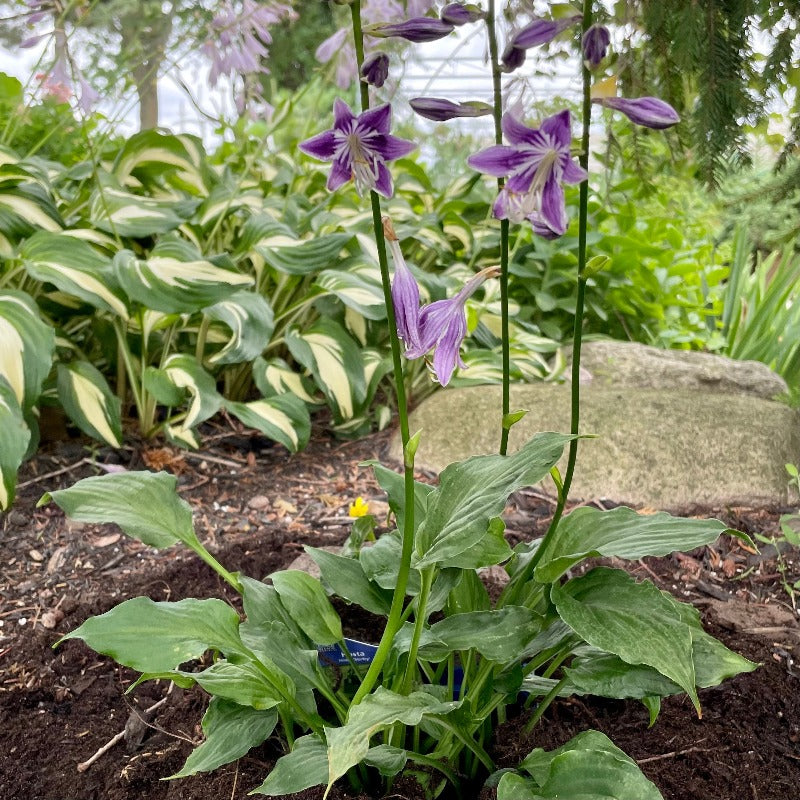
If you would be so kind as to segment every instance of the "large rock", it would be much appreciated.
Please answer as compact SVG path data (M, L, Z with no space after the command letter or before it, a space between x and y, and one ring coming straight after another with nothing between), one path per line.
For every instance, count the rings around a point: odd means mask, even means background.
M637 343L612 340L600 340L583 343L581 353L582 380L603 386L629 386L658 389L688 389L726 394L747 394L769 400L788 395L788 386L782 378L760 362L735 360L713 354L680 350L665 350Z
M723 394L683 389L616 387L594 382L582 387L581 433L596 434L598 438L581 440L571 497L584 499L605 498L628 504L683 511L694 506L749 505L783 505L789 501L784 463L800 461L800 421L798 413L786 405L746 394ZM412 413L411 430L423 429L416 465L439 472L448 463L473 455L496 452L499 443L501 388L497 385L438 391ZM511 409L529 409L525 418L511 429L510 445L513 450L538 430L569 431L570 387L562 385L534 384L512 386ZM397 442L392 455L400 454Z

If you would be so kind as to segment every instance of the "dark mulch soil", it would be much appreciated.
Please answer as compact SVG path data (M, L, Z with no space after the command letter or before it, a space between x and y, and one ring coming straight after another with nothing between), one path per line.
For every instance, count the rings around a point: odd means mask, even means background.
M167 692L167 683L150 683L124 694L135 676L73 640L54 651L51 644L88 617L140 593L158 600L231 595L208 567L176 548L155 553L109 528L68 523L55 506L34 507L42 493L98 472L91 453L77 440L51 446L23 469L18 505L1 519L0 547L0 798L17 800L237 800L261 782L282 748L274 738L235 763L210 774L180 781L160 781L179 769L193 745L202 740L199 724L206 700L201 690ZM491 749L498 766L515 766L533 746L555 747L589 726L603 731L635 759L668 800L786 800L800 796L800 632L798 617L780 581L783 564L792 583L800 577L800 559L790 550L779 561L773 548L754 555L728 539L688 555L646 560L628 567L639 578L648 578L701 608L707 627L730 647L764 666L701 694L704 718L698 719L687 699L666 699L657 725L648 731L646 710L639 703L576 699L556 702L532 734L524 734L525 713L499 728ZM182 495L193 505L198 535L226 566L260 578L287 565L302 552L303 544L337 544L349 530L348 505L359 495L368 499L379 516L387 511L380 492L360 461L381 456L388 440L384 435L342 445L319 432L306 452L295 457L260 440L222 429L210 432L204 452L194 455L150 447L132 447L121 455L129 468L167 468L179 475ZM517 540L543 531L553 506L545 496L530 489L515 496L507 515L510 537ZM694 509L693 513L720 516L727 524L752 533L776 534L780 509ZM394 786L390 798L422 797L411 781ZM119 740L87 767L79 767L117 736ZM119 454L100 452L97 462L120 461ZM336 800L356 796L338 787L329 795ZM301 795L308 800L323 795L316 790Z

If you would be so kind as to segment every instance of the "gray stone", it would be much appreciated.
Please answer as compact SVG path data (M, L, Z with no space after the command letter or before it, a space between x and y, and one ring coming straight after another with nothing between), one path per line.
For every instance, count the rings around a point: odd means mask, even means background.
M659 389L688 389L725 394L747 394L769 400L788 395L788 387L784 380L762 363L754 361L740 361L717 355L693 351L661 349L633 342L599 340L584 343L581 352L582 382L590 382L596 386L626 386Z
M582 388L581 432L599 437L580 441L571 497L584 499L607 498L621 503L675 510L703 506L786 504L789 500L784 463L800 461L800 414L786 405L748 395L733 395L674 389L610 387L592 383ZM416 461L418 466L439 472L449 463L477 454L495 453L499 444L501 389L496 385L438 391L413 411L410 428L423 431ZM514 450L537 431L569 431L570 386L533 384L512 386L511 408L530 412L511 429L510 449ZM395 440L391 456L398 458L399 446ZM542 488L552 492L552 483L548 480ZM566 459L559 464L563 475Z
M320 569L316 563L307 552L303 552L296 557L286 568L288 570L299 570L307 573L312 577L320 579L321 574ZM317 548L339 556L341 553L341 546L323 546L319 548Z

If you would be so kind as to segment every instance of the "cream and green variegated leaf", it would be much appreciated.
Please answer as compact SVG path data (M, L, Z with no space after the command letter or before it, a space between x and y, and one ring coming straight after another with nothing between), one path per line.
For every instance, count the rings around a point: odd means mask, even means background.
M8 382L0 375L0 510L7 510L14 501L18 470L25 456L30 439L30 431L24 421L23 414L15 393Z
M368 319L379 320L386 318L386 310L379 272L371 266L363 265L359 267L352 266L348 270L346 262L342 264L340 269L323 270L315 283L326 292L334 295L343 303Z
M351 234L337 233L318 235L305 239L292 238L285 233L277 231L261 238L252 248L264 259L266 264L282 273L297 275L317 273L324 269L336 266L339 262L343 248L352 238Z
M316 383L324 394L338 421L351 419L360 403L366 398L366 382L360 348L345 330L331 319L321 318L312 326L302 332L291 330L286 333L285 341L293 357L311 372Z
M292 394L307 403L314 404L321 402L310 394L305 379L282 359L278 358L267 360L260 356L253 361L252 368L253 379L258 389L263 396L268 397L278 394Z
M130 298L148 308L167 313L191 313L221 301L245 287L253 286L253 279L226 267L229 262L215 263L216 259L203 258L188 242L159 243L146 260L138 259L133 252L127 250L119 252L112 263L118 280Z
M26 184L0 191L0 231L13 238L30 235L38 229L57 232L63 228L64 224L49 194L39 184Z
M369 432L377 420L378 429L383 429L389 420L382 422L383 410L389 411L389 419L391 418L391 411L385 406L375 406L374 401L379 383L391 370L391 358L389 354L373 348L365 348L361 352L366 383L366 389L364 399L356 409L352 418L335 424L335 430L339 433L345 435L361 435Z
M55 344L54 330L40 319L38 309L33 300L24 292L13 290L0 291L0 376L6 379L24 413L33 407L41 392L42 385L50 372Z
M264 195L258 191L242 191L241 187L232 182L220 184L214 187L197 212L200 225L204 227L214 222L222 215L226 215L246 208L253 213L258 213L264 206ZM242 244L238 243L237 252Z
M108 311L126 321L129 317L126 301L113 270L110 259L100 254L89 244L77 238L42 231L35 234L24 242L19 252L29 275L39 281L51 283L66 294L79 298L99 309Z
M118 152L112 171L121 184L125 184L131 175L145 183L161 178L177 188L190 190L195 194L205 195L208 191L202 168L206 158L201 142L194 137L166 134L152 129L140 132L129 138Z
M305 403L299 398L289 394L281 394L245 403L224 400L223 406L246 425L259 431L269 438L279 442L293 453L306 447L310 434L310 416Z
M122 446L122 434L120 414L120 401L110 389L103 375L90 363L83 361L74 361L68 364L59 364L57 368L57 385L59 401L70 418L84 433L117 448Z
M297 237L294 231L284 223L279 221L268 213L260 213L249 216L240 229L235 243L234 254L238 257L252 252L256 245L263 241L290 242L296 241Z
M222 365L252 361L261 354L271 338L274 328L274 315L271 306L263 296L254 292L242 290L203 310L204 314L212 320L222 323L230 329L230 338L221 349L209 357L209 363Z
M117 188L105 187L95 191L89 203L89 218L92 225L110 234L126 237L142 238L173 231L185 222L191 217L200 201L188 199L184 197L160 198L137 195Z

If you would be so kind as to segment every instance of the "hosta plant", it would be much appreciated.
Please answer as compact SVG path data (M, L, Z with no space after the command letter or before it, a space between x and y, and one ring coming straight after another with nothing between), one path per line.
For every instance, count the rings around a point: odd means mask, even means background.
M176 479L164 473L123 473L90 478L49 495L71 518L88 522L115 522L128 534L156 548L182 543L209 564L242 598L243 616L221 599L156 602L140 597L126 601L67 634L142 674L140 680L167 679L180 686L200 685L212 697L203 720L205 739L173 778L206 771L242 756L253 746L276 734L285 751L253 793L276 797L346 778L355 788L385 793L384 784L403 771L415 775L426 796L464 797L468 787L487 782L502 800L578 797L657 800L659 791L606 735L587 730L550 752L535 748L516 769L497 770L492 757L492 732L510 704L532 704L528 727L544 723L548 705L559 696L586 694L642 700L655 723L662 697L684 692L700 715L700 690L755 666L703 631L697 610L622 570L583 564L594 556L633 560L709 544L724 532L750 540L716 520L683 519L660 513L644 515L623 507L606 512L585 506L564 514L579 444L581 306L589 271L602 267L587 258L588 156L592 69L601 70L604 35L592 34L594 3L584 0L583 13L522 23L501 52L494 2L485 9L449 3L439 16L419 16L398 24L362 27L360 2L350 3L356 61L364 63L363 36L401 36L417 42L447 36L456 24L485 25L496 91L492 110L496 143L471 156L469 165L498 179L493 214L499 221L499 262L472 273L456 293L429 303L404 259L382 200L392 192L394 164L412 145L391 133L391 107L372 104L368 85L361 83L359 110L337 101L331 126L304 142L304 151L331 165L327 183L331 192L352 179L369 202L390 339L403 465L402 474L376 463L372 467L393 512L396 528L369 544L369 522L359 522L341 555L308 547L322 574L319 580L295 569L276 572L263 581L232 572L217 562L196 537L189 505L175 494ZM562 184L579 184L577 303L573 348L572 421L570 433L541 432L509 453L508 433L524 412L511 410L508 281L510 226L529 225L542 239L558 238L572 226ZM500 344L503 366L503 403L496 416L500 451L447 466L433 485L415 480L414 461L422 432L410 435L403 360L425 359L441 384L448 383L460 364L469 299L500 278ZM526 50L560 36L576 36L579 28L592 46L584 50L582 133L577 161L573 156L570 112L563 110L532 125L502 110L500 75L523 62ZM503 510L511 493L552 476L559 496L552 522L544 538L511 548L504 536ZM381 641L370 644L350 640L330 596L385 619ZM673 109L655 98L597 100L656 130L676 122ZM480 569L500 565L509 579L500 596L492 600L481 580ZM443 115L474 107L433 99L424 106ZM555 466L567 449L564 474Z

